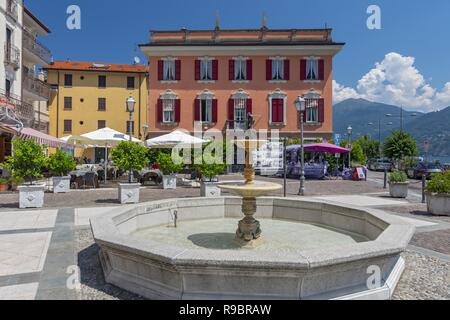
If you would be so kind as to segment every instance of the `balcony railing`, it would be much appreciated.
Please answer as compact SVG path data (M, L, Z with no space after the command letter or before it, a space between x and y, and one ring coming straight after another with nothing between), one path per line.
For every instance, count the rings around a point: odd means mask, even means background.
M11 44L5 43L4 50L4 60L5 64L12 66L15 70L19 69L21 64L20 53L20 49Z
M6 13L15 20L17 21L18 19L18 3L14 0L6 0Z
M38 41L37 41L35 37L27 31L23 29L23 48L28 50L41 59L46 63L44 64L49 64L52 56L50 50Z
M35 113L34 107L30 104L20 100L19 97L15 96L11 94L7 94L2 89L0 92L0 120L7 122L13 118L19 120L28 126L32 125L34 121ZM4 116L7 112L10 116L8 118L4 118Z
M23 89L36 95L44 99L44 100L48 100L50 96L50 86L49 84L38 79L37 79L31 75L24 72L23 77Z

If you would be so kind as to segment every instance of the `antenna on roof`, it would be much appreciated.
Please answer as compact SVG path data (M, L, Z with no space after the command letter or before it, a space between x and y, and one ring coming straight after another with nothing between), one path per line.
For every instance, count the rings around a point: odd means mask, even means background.
M263 29L267 29L267 18L266 13L267 12L263 11L262 22L262 27Z
M220 29L220 26L219 13L220 12L216 11L215 24L215 29L218 30Z

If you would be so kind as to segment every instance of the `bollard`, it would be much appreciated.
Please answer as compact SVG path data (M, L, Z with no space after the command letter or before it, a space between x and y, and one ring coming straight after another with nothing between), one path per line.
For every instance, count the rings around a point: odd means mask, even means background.
M384 173L384 187L382 188L387 189L387 182L388 178L387 169L385 166Z
M426 201L426 191L425 193L426 187L426 178L427 180L426 174L422 174L422 203L425 203Z

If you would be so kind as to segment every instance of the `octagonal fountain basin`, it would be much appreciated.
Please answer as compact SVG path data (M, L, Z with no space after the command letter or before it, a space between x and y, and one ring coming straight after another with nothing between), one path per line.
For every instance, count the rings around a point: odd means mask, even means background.
M100 247L100 258L106 281L127 290L151 299L370 299L390 299L404 268L404 261L401 257L414 232L414 227L400 219L379 210L345 206L313 200L265 197L257 199L257 212L255 216L261 224L262 234L261 244L254 248L243 248L234 241L238 221L242 218L242 199L233 197L218 198L172 199L118 208L91 221L92 230L96 242Z

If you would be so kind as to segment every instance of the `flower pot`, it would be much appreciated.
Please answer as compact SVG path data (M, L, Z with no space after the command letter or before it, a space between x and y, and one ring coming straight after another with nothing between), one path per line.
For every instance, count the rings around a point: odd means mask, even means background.
M119 184L119 200L121 204L139 203L140 189L141 184L133 183L131 184Z
M221 196L221 190L222 189L218 188L218 182L202 182L201 185L201 196L204 197L210 198L219 197Z
M176 175L163 175L163 189L165 190L172 189L176 189L177 184L177 180Z
M56 176L52 178L53 182L53 193L66 193L70 192L70 185L71 177L69 176Z
M390 196L394 198L405 198L408 196L408 192L409 182L400 183L396 183L390 182L389 185Z
M443 215L450 216L450 194L445 194L427 193L427 200L428 212L434 215Z
M7 183L1 183L0 186L0 192L5 192L9 190L9 184Z
M45 185L22 185L18 187L19 193L19 205L20 209L31 208L42 208L44 203L44 197Z

